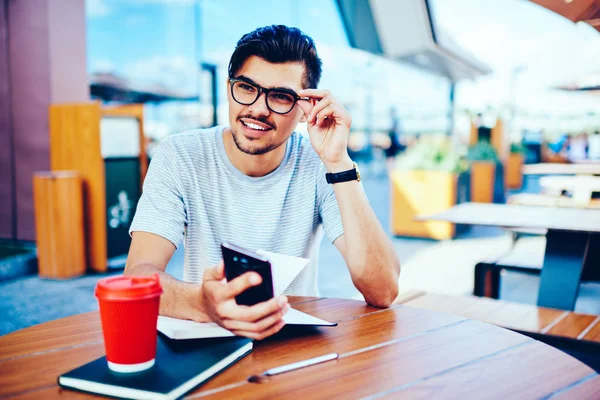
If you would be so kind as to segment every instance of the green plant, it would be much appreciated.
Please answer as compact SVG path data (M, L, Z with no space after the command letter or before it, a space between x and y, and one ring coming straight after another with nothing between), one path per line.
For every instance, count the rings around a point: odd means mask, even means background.
M424 138L407 149L398 159L396 163L396 167L401 170L417 170L440 171L455 173L460 173L465 171L468 167L466 161L447 138Z
M522 143L523 142L512 142L510 145L510 153L523 154L527 151Z
M482 141L468 148L467 158L469 162L480 161L494 162L497 163L499 162L499 158L497 153L493 146L489 142L485 141Z

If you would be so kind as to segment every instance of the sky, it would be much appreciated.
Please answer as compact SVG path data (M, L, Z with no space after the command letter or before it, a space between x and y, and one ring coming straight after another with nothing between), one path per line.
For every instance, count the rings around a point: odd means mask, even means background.
M445 79L436 77L412 67L350 49L334 0L86 0L88 32L88 68L90 72L114 72L139 82L160 82L185 94L195 94L202 85L199 81L198 60L220 65L221 76L236 42L242 34L260 26L275 23L297 26L314 38L324 62L322 85L334 88L347 106L355 111L357 126L385 120L391 103L407 114L417 115L416 120L406 122L440 128L446 123L449 84ZM460 83L457 88L457 102L460 109L481 110L490 107L502 111L515 104L529 114L550 115L557 118L563 115L583 114L600 109L600 99L579 93L566 93L555 90L555 86L567 83L587 73L600 71L600 34L585 24L575 24L526 0L430 0L436 27L493 69L493 74Z
M463 84L464 97L463 102L499 104L503 102L511 102L514 95L519 104L532 112L573 113L600 110L600 100L581 93L567 93L556 91L554 87L567 83L587 74L600 71L600 33L585 23L576 24L536 4L523 0L433 0L434 15L439 26L458 43L493 68L494 74ZM517 94L511 92L514 83L517 87Z

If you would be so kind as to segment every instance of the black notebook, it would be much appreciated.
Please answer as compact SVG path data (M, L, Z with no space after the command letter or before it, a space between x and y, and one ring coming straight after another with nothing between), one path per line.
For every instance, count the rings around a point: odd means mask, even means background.
M57 381L61 387L110 396L116 397L138 399L176 399L220 372L252 351L252 340L240 337L176 341L159 335L157 346L156 362L154 366L145 371L134 373L117 373L109 370L105 357L100 358L60 376Z

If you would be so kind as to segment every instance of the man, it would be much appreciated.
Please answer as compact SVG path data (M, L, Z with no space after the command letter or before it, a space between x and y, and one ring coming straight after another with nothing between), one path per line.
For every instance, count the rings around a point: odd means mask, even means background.
M321 73L321 63L312 40L297 29L283 26L268 26L245 35L239 41L230 61L227 85L230 126L187 132L164 139L156 150L144 184L144 191L131 226L132 242L125 272L130 275L159 274L164 291L159 309L162 315L199 321L213 321L239 335L260 339L278 332L284 325L283 316L289 308L286 295L249 307L237 305L234 296L261 282L259 274L247 273L229 282L224 281L224 269L220 254L220 243L229 242L254 250L261 249L312 259L309 264L285 292L289 295L317 296L317 253L322 234L321 226L345 259L354 284L370 304L386 308L398 293L399 262L392 246L369 204L347 152L347 144L352 117L328 91L316 89ZM177 280L164 272L176 246L185 239L184 281ZM309 138L293 132L299 122L307 122Z

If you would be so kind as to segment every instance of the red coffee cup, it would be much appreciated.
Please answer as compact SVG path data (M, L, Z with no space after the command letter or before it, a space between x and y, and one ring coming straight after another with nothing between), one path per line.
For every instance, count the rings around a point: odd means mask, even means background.
M157 336L157 325L160 297L163 292L160 284L158 275L137 277L129 276L121 276L106 278L98 281L95 291L95 295L98 299L108 367L115 372L127 373L142 371L152 367L155 363Z

